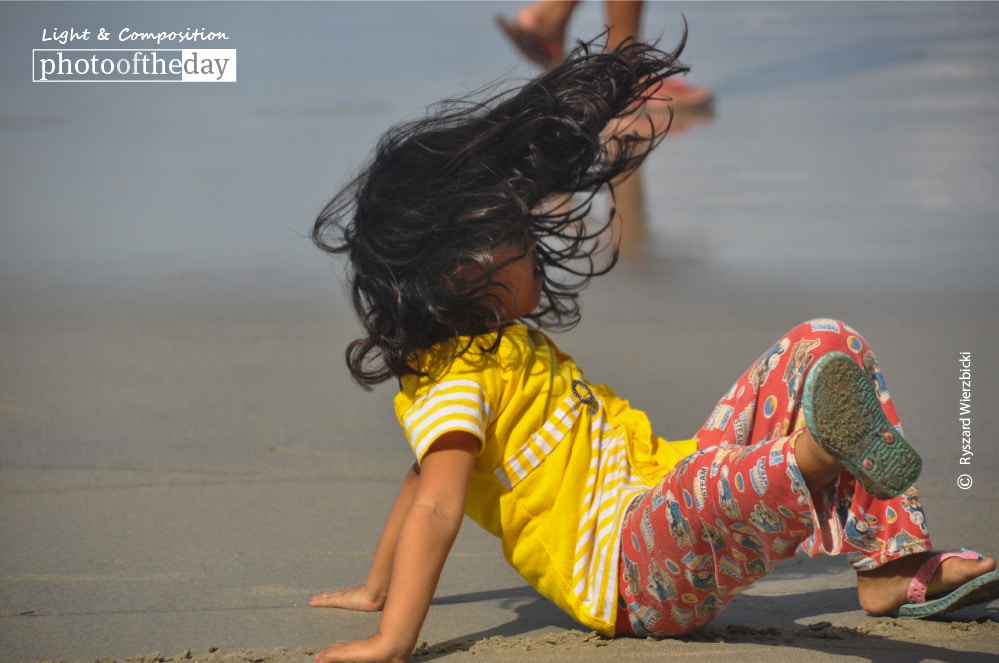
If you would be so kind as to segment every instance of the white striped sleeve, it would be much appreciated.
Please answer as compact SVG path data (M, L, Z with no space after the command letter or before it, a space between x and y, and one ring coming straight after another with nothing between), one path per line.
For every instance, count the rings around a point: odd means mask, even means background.
M436 440L446 433L456 431L467 432L484 441L491 414L484 390L478 382L470 380L453 380L437 384L423 397L418 400L404 415L402 421L405 432L418 460L422 459Z

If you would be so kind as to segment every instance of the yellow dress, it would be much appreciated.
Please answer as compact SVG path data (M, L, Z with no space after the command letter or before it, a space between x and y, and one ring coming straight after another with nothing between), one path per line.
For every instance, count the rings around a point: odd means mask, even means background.
M472 475L466 514L502 541L505 558L539 592L584 625L609 636L615 631L620 530L627 506L696 448L696 440L669 442L652 434L647 416L602 385L589 385L573 359L559 350L545 334L522 324L506 328L496 352L486 351L495 341L495 334L444 342L422 353L419 366L428 376L405 376L395 400L396 413L419 462L442 433L459 430L474 434L482 443ZM454 355L472 340L471 350L455 359Z

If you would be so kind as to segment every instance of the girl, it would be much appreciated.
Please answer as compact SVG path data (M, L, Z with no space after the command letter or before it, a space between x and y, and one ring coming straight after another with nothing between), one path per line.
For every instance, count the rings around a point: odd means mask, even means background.
M906 442L874 355L860 335L836 320L816 320L796 328L770 348L734 385L692 440L670 442L652 434L648 419L607 387L588 383L580 368L539 329L566 329L579 321L578 294L590 278L612 268L617 253L605 244L607 222L594 229L585 223L595 194L635 169L669 128L642 110L664 78L688 71L678 60L684 42L670 54L630 41L605 54L582 45L562 64L515 91L481 103L457 102L384 135L368 168L324 208L312 236L326 252L347 254L353 303L365 333L346 349L351 374L364 388L397 379L396 413L416 456L392 507L364 584L314 596L311 605L384 612L372 637L334 645L318 654L318 661L403 661L412 653L447 556L465 514L502 540L505 557L537 590L583 624L603 634L674 635L697 629L712 620L740 591L801 548L811 555L845 553L857 571L859 604L870 613L920 616L986 599L999 593L995 561L973 553L933 554L914 483L921 460Z

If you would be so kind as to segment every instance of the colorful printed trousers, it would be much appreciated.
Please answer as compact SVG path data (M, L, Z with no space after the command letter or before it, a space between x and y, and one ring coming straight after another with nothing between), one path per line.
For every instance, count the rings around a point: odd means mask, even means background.
M845 554L857 571L873 569L889 561L930 548L924 516L915 487L895 499L874 499L845 471L826 491L823 504L814 505L795 460L794 441L805 428L801 397L807 370L818 357L831 351L846 352L867 370L889 422L902 429L874 354L859 333L835 320L814 320L795 327L756 361L724 396L696 436L699 450L679 463L659 484L631 505L622 530L619 580L618 632L635 635L679 635L707 625L742 590L771 571L777 562L792 557L798 549L810 555Z

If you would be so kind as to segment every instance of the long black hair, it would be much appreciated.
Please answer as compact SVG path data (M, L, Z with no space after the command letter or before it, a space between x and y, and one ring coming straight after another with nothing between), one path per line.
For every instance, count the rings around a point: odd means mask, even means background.
M491 251L506 242L537 243L536 255L544 274L540 306L526 318L544 329L572 328L579 320L578 294L593 276L606 273L617 259L616 243L601 242L613 214L600 224L586 223L595 194L636 168L665 134L669 122L658 124L638 112L666 78L689 70L677 60L686 41L686 34L672 53L632 40L606 53L592 42L579 44L560 65L517 88L477 101L468 98L442 102L426 117L393 127L380 139L370 163L326 205L313 226L312 239L324 252L348 255L351 299L365 334L348 345L345 357L354 380L366 387L408 374L420 374L415 354L444 340L502 329L507 324L493 295ZM627 130L629 122L644 121L649 126L637 131ZM477 274L473 283L461 275Z

